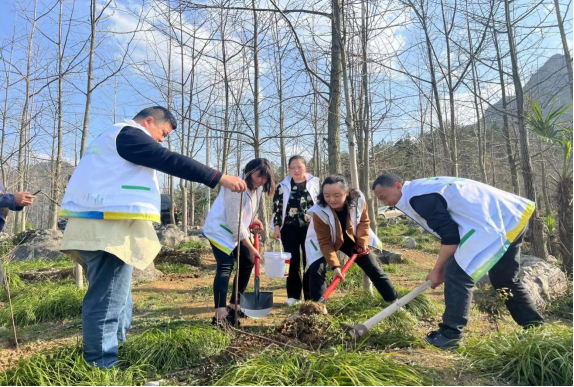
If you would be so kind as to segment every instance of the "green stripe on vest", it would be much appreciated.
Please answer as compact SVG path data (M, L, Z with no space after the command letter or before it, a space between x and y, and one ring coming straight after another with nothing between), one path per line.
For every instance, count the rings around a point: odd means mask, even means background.
M233 234L233 232L228 228L224 225L222 224L220 224L221 229L222 228L231 234Z
M310 242L315 250L316 251L318 251L318 249L312 239L310 239Z
M474 234L476 230L475 229L471 229L469 232L464 235L459 244L459 247L463 245L466 241L469 238Z
M122 185L121 187L122 189L133 190L140 190L148 191L152 190L148 187L140 186Z

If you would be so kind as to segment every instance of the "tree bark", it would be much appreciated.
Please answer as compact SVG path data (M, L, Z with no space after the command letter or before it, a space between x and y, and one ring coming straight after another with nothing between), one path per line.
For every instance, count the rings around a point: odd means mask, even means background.
M556 15L562 43L563 50L565 58L569 79L570 93L573 94L573 77L572 60L570 54L567 37L565 32L564 25L562 17L560 10L560 5L559 0L554 0L555 8Z
M331 60L328 113L328 132L327 145L329 150L328 154L329 174L341 173L340 126L341 104L341 78L342 74L341 67L341 53L342 47L340 39L337 38L342 27L341 0L331 0L332 8L331 33Z

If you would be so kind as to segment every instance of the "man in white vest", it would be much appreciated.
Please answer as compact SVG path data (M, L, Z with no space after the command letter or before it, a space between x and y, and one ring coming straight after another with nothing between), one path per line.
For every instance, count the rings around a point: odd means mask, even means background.
M526 227L535 207L534 202L473 180L453 177L435 177L404 182L400 177L390 174L378 176L372 187L376 196L386 205L397 208L442 241L436 264L427 277L433 289L445 282L445 311L438 331L430 332L426 339L431 344L442 349L459 347L463 329L468 321L474 284L487 272L494 289L508 288L511 293L506 305L512 317L519 325L526 327L543 324L543 320L529 295L518 278L520 263L520 248Z
M60 250L80 262L86 270L89 286L82 307L83 340L85 361L100 368L109 368L117 363L118 343L124 341L131 322L132 309L131 280L133 267L143 270L152 262L161 248L151 221L160 222L160 193L156 170L190 181L200 182L212 188L219 184L235 192L246 191L245 181L237 177L225 175L194 160L171 151L159 144L178 126L170 111L157 105L140 111L133 119L113 125L92 141L70 179L61 206L60 216L69 218Z

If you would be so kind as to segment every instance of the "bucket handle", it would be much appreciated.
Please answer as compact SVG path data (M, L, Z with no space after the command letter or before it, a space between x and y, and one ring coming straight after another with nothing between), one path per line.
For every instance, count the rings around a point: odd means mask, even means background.
M278 240L274 240L273 243L272 247L272 251L275 252L277 243L277 241L279 242L279 246L280 250L279 251L280 253L284 253L284 250L282 242L280 238Z

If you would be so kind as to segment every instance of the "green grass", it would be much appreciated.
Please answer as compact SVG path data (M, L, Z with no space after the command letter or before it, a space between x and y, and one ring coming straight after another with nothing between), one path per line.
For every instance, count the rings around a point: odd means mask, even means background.
M72 268L75 264L75 262L66 256L63 255L58 258L54 260L39 259L24 261L10 261L5 263L5 268L8 272L13 273L18 273L30 271L34 271L40 269L48 268L63 269Z
M209 249L209 245L207 245L203 242L194 240L189 240L191 241L186 241L181 243L177 248L177 250L202 249Z
M305 386L375 385L381 386L390 385L426 385L430 383L413 367L396 362L387 354L335 351L320 354L288 351L268 351L234 367L226 372L214 385L268 385L277 386L300 385Z
M48 386L69 385L116 385L129 386L145 383L146 367L133 366L126 369L118 368L107 370L100 370L89 365L84 361L82 345L78 345L61 347L49 352L37 354L28 359L20 360L13 369L0 374L0 384L21 386L32 385Z
M568 287L569 291L566 295L559 297L550 303L546 308L545 312L552 317L563 320L572 321L573 319L573 304L572 285L570 282Z
M573 385L573 334L572 327L564 327L549 324L544 326L524 330L517 330L511 333L493 334L485 338L480 338L469 341L459 351L467 357L470 366L477 369L489 376L499 378L512 385Z
M81 315L81 307L85 291L76 287L73 281L62 281L57 283L47 282L43 282L32 285L22 285L15 287L11 287L11 294L14 316L16 325L23 326L49 321L60 320L77 317ZM0 325L11 323L10 309L7 307L0 310ZM7 294L4 290L0 295L0 301L8 304Z
M166 262L155 265L156 268L166 275L181 274L197 273L199 271L197 267L189 265L190 264L180 263Z
M422 232L419 231L418 227L409 226L408 220L400 220L398 224L394 224L394 221L386 225L386 221L381 221L378 228L379 239L385 244L403 246L405 243L404 237L408 236L414 238L417 243L416 249L430 253L437 254L441 245L434 236L426 231Z
M120 360L121 364L130 366L141 365L152 368L155 372L164 373L179 369L194 367L205 362L208 357L217 355L230 344L230 337L226 332L208 325L192 324L191 325L165 329L166 330L153 329L131 338L120 348Z

